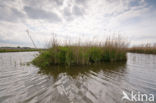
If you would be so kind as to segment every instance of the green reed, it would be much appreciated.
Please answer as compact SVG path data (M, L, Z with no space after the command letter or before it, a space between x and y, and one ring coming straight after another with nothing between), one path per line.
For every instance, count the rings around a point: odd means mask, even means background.
M58 40L53 39L51 47L45 51L41 52L40 53L32 62L34 64L38 66L43 67L51 65L69 65L67 66L74 65L88 65L96 63L107 62L113 62L126 61L127 57L126 58L127 44L119 38L111 38L113 39L108 38L104 43L98 43L94 44L90 43L82 44L80 42L76 44L74 44L58 45L60 44L56 41Z

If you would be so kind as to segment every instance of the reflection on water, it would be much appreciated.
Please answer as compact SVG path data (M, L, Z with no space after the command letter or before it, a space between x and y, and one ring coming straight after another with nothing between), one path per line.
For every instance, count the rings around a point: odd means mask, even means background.
M125 62L122 62L118 63L107 63L92 65L86 66L88 65L82 66L83 65L79 66L70 66L72 67L66 66L53 66L45 68L40 68L39 72L38 73L49 75L53 76L54 79L58 79L56 78L60 76L58 75L62 75L62 74L70 76L73 78L74 78L85 75L92 73L90 72L98 73L103 72L107 75L110 74L108 75L113 75L111 74L113 73L109 74L110 70L115 70L117 72L124 72L125 68Z
M127 55L129 60L125 63L108 63L89 66L71 66L73 67L57 66L49 67L42 69L40 69L32 65L27 65L27 62L30 62L35 56L38 52L24 52L20 53L1 53L0 56L0 103L124 103L126 102L121 100L122 96L122 91L124 91L128 94L133 91L144 93L151 93L156 95L156 56L154 55L135 54L129 53Z

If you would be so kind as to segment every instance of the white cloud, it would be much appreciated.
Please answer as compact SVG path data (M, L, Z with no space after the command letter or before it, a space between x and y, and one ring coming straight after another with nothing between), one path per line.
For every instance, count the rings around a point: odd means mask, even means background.
M156 24L156 13L154 10L152 13L152 5L147 5L147 1L141 0L96 0L98 1L92 0L17 0L13 1L8 0L0 2L0 8L2 8L0 11L1 14L0 19L0 45L10 44L11 45L16 44L14 45L19 45L32 46L30 41L26 34L26 29L29 29L32 36L35 42L39 45L44 46L45 42L50 40L52 32L57 33L59 40L63 40L70 36L74 42L78 38L85 36L82 38L86 41L92 39L102 40L109 36L119 32L124 36L129 38L133 45L134 44L142 43L147 37L148 42L153 42L156 38L154 35L156 31L154 27Z

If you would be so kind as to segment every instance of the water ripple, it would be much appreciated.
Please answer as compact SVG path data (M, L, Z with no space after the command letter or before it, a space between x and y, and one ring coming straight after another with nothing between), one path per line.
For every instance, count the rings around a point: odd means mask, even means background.
M80 66L80 67L67 68L63 67L57 68L53 67L46 69L40 69L32 65L26 65L26 63L31 61L38 52L20 52L18 53L1 53L0 56L0 103L122 103L121 96L122 98L122 91L126 91L129 95L132 90L137 92L138 91L142 93L152 93L156 95L156 64L155 59L156 61L156 56L137 54L127 53L128 59L127 63L108 63L99 65L84 67Z

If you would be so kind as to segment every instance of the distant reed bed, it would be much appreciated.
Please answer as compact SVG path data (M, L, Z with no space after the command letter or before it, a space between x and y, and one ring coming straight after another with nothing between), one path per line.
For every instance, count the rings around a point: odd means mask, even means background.
M156 45L147 44L143 44L145 45L136 46L129 48L128 52L129 50L129 52L138 53L152 54L156 54Z
M26 52L37 51L41 51L45 49L0 49L0 53L7 52Z
M126 61L127 57L126 56L127 48L128 44L119 37L116 37L112 38L107 38L105 42L103 43L98 43L94 44L90 42L91 43L87 43L83 44L80 42L79 42L75 44L71 44L69 43L64 45L60 45L54 37L51 44L51 47L47 49L48 50L42 52L32 61L33 63L34 64L38 66L43 67L51 65L69 65L67 66L74 65L89 65L94 63L109 62L113 62Z

